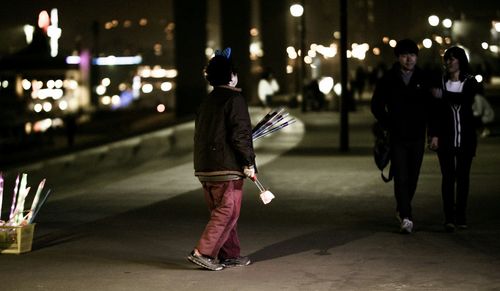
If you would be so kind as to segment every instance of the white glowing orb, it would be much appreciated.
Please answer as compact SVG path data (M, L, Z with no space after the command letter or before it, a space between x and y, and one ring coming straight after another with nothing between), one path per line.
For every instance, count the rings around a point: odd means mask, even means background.
M340 96L342 92L342 87L340 83L336 83L338 84L335 84L333 89L336 95Z
M112 105L117 106L119 106L121 104L121 100L120 96L116 95L114 95L111 97L111 101Z
M64 100L61 100L59 103L59 109L63 111L65 111L68 107L68 102Z
M22 86L24 90L29 90L31 87L31 82L29 80L25 79L23 79L22 82Z
M37 103L36 105L35 103L33 110L38 113L42 111L43 109L43 108L42 104Z
M43 110L46 112L50 112L52 109L52 104L49 102L44 102L43 105Z
M101 85L105 86L105 87L109 86L111 82L110 78L103 78L101 81Z
M439 17L435 15L432 15L428 17L428 23L432 26L436 26L438 25L440 21Z
M451 28L453 23L451 19L447 18L442 21L442 25L446 28Z
M320 91L324 94L328 94L332 89L334 86L334 79L331 77L323 77L319 82L319 87Z
M301 17L303 15L304 9L302 5L298 4L294 4L290 6L290 12L293 17Z
M164 104L158 104L156 110L157 108L157 112L162 113L164 112L166 108Z
M106 87L102 85L98 85L96 88L96 93L99 95L104 95L106 92Z
M432 46L432 40L428 38L424 39L422 43L425 48L431 48Z
M170 82L163 82L161 85L161 90L166 92L171 90L172 88L172 83Z
M103 96L101 99L101 103L104 105L110 105L111 103L111 97L109 96Z
M153 85L151 84L144 84L142 87L142 92L146 94L149 93L151 93L153 90Z

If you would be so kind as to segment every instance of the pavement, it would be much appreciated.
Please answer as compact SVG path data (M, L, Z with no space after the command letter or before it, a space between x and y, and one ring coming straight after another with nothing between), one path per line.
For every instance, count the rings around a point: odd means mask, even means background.
M0 275L2 290L500 290L500 178L500 137L496 135L480 140L477 155L473 162L469 206L469 229L452 233L444 233L440 193L440 172L436 155L429 151L425 155L418 187L413 203L415 230L411 235L399 235L391 183L384 183L373 161L371 150L373 139L370 129L373 120L367 107L360 107L349 116L349 152L339 152L339 115L335 112L309 112L289 111L300 121L273 136L256 142L256 149L260 180L277 197L267 206L260 201L257 186L246 181L239 230L243 255L248 255L254 263L246 267L231 268L216 272L202 270L187 261L186 257L196 243L206 223L208 215L199 183L192 175L192 123L186 123L155 132L80 152L6 170L6 189L11 188L17 172L28 172L28 185L36 185L44 176L53 193L37 218L32 252L19 255L0 255ZM252 107L252 121L256 122L266 112Z

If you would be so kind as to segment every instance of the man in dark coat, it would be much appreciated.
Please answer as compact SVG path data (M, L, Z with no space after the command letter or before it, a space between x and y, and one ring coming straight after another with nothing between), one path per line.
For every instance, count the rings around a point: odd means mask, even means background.
M377 120L389 133L391 149L391 171L394 177L394 192L397 204L397 215L400 221L400 229L402 233L411 233L413 228L413 220L411 203L415 193L424 151L426 138L426 131L432 100L430 92L428 78L416 65L418 54L418 46L408 38L398 42L394 51L398 60L377 84L371 102L371 109L374 116Z

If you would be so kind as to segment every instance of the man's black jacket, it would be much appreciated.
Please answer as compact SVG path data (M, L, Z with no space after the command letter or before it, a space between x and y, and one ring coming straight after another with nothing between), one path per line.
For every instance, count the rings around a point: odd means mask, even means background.
M378 83L374 92L371 103L371 109L373 114L383 127L389 130L390 137L392 142L399 141L425 141L427 127L431 120L433 107L432 104L433 100L430 90L430 78L419 68L415 67L413 74L408 85L403 82L399 63L396 63L384 76Z

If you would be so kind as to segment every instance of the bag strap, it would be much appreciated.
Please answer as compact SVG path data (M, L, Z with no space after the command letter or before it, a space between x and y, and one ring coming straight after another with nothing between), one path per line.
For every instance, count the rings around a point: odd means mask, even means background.
M392 163L389 169L389 172L387 178L384 174L382 169L381 173L381 176L382 180L386 183L390 182L393 178Z

